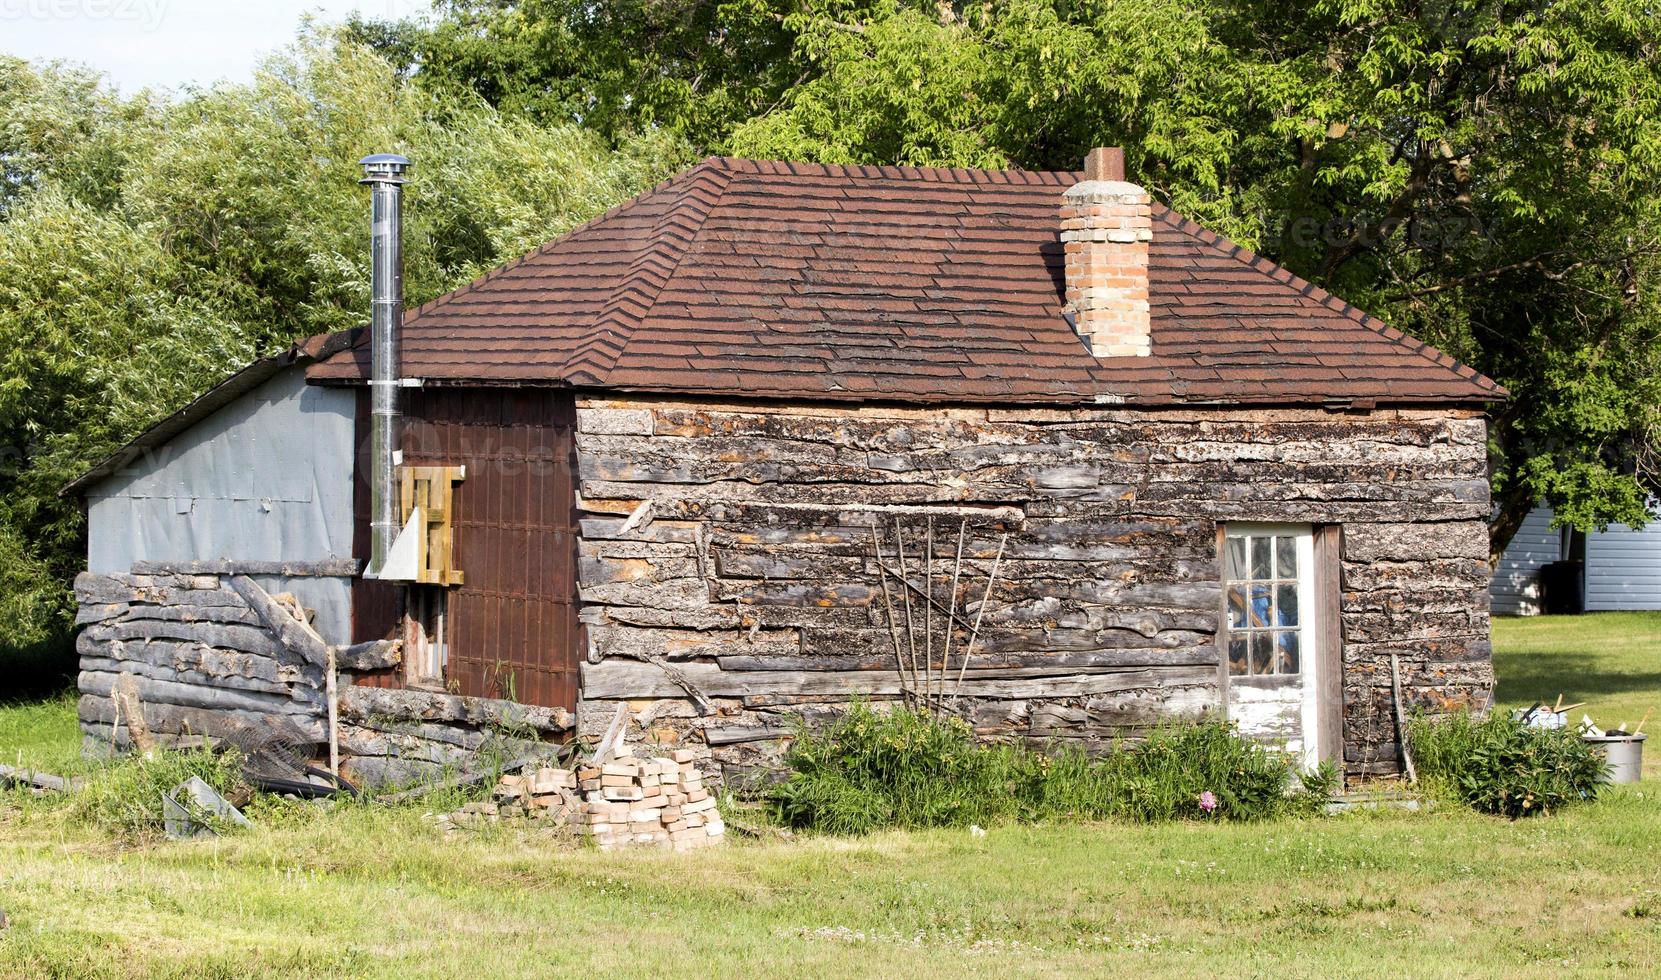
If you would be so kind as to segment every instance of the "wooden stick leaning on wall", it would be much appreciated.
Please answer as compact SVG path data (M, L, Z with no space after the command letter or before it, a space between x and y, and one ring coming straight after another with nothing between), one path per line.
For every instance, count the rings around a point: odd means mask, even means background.
M904 605L908 651L912 665L913 684L914 690L917 683L915 629L910 598L910 587L902 590L902 598ZM903 544L903 531L897 515L895 521L897 550L900 576L902 583L908 583L908 579ZM925 672L922 679L923 687L926 693L928 679L927 666L925 663Z
M332 645L327 648L325 681L327 705L329 768L331 775L339 777L338 684L336 654L336 648Z
M925 590L924 615L924 645L925 663L929 665L930 674L934 675L933 658L933 636L932 632L934 600L933 583L934 522L932 514L927 517L925 543L925 556L923 566L923 579ZM925 688L925 698L932 696L932 688Z
M129 736L133 749L141 754L149 753L155 745L142 708L142 702L139 697L137 677L130 673L122 673L112 691L112 697L122 701L127 721Z
M1002 535L997 553L988 575L982 601L976 615L974 625L964 647L960 668L952 694L954 699L959 696L968 662L979 633L982 620L984 616L1008 540L1008 532Z
M951 645L955 634L956 612L959 583L961 572L966 533L967 519L961 520L948 601L948 606L945 624L946 634L943 653L943 674L949 670ZM944 692L942 685L942 697Z
M897 673L903 680L906 676L906 666L902 653L902 648L888 580L888 569L883 558L878 527L874 522L871 526L873 544L880 576L887 622L892 643ZM915 668L913 664L912 677L912 684L915 685Z
M1410 783L1417 783L1416 768L1412 758L1408 737L1401 690L1399 660L1397 652L1393 650L1390 653L1392 694L1396 731L1406 774Z

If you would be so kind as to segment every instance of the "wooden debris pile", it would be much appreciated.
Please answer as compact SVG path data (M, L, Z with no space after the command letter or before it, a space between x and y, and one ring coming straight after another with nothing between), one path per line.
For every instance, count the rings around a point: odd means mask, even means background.
M438 818L441 824L454 827L473 827L497 823L569 825L604 851L629 847L655 847L685 851L720 843L726 830L694 750L681 749L664 756L635 759L629 746L619 746L610 761L584 763L575 770L544 768L530 774L502 776L490 800L468 803L455 813Z

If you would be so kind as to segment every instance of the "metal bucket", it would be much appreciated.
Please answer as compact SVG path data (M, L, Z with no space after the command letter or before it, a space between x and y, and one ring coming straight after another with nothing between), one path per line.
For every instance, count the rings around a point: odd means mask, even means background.
M1582 736L1583 741L1599 748L1609 767L1608 782L1616 784L1637 783L1642 777L1642 750L1647 734L1621 735Z

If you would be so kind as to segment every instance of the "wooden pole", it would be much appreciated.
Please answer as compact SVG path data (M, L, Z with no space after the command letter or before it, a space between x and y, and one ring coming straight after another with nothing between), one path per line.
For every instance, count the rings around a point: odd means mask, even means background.
M328 727L329 768L332 775L339 777L338 689L336 650L332 645L327 647L325 684L326 688Z
M118 732L121 722L121 714L123 699L112 691L111 701L112 705L112 719L109 752L109 757L113 759L116 753Z
M1417 783L1416 771L1408 742L1401 690L1398 652L1392 650L1390 654L1393 704L1394 708L1397 734L1405 770L1410 783Z
M955 631L957 597L962 563L962 558L965 541L967 520L963 519L960 523L960 528L949 595L949 603L946 616L946 635L943 653L943 674L949 670L950 651Z
M931 678L935 675L932 659L933 653L933 642L932 629L934 600L932 587L933 583L934 522L932 513L926 520L925 555L923 567L923 579L925 590L924 615L924 656ZM932 686L928 692L932 698Z
M1008 536L1007 532L1001 536L1000 545L993 564L989 572L982 602L978 610L972 630L964 648L959 672L953 692L954 698L960 692L967 664L980 629L981 622L985 612L1007 542Z
M901 592L904 603L908 651L912 667L913 682L915 686L917 674L916 659L915 630L910 598L909 587ZM901 580L909 586L903 544L903 530L896 515L896 539L899 568ZM923 676L923 697L927 697L928 678L926 672Z
M878 529L874 522L871 526L873 545L876 556L884 599L885 610L896 664L896 672L901 678L905 677L905 663L888 581L888 569L882 554Z

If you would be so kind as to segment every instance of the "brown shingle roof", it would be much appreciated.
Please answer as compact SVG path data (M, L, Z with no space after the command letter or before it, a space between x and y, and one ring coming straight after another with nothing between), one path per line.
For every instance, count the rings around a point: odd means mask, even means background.
M408 313L402 336L403 374L439 383L551 383L620 390L806 399L870 399L937 402L1185 403L1480 402L1504 396L1494 382L1267 261L1155 204L1150 276L1153 357L1093 358L1062 314L1059 194L1080 174L816 165L713 158L508 265ZM314 381L353 381L367 376L369 351L361 345L308 369Z

